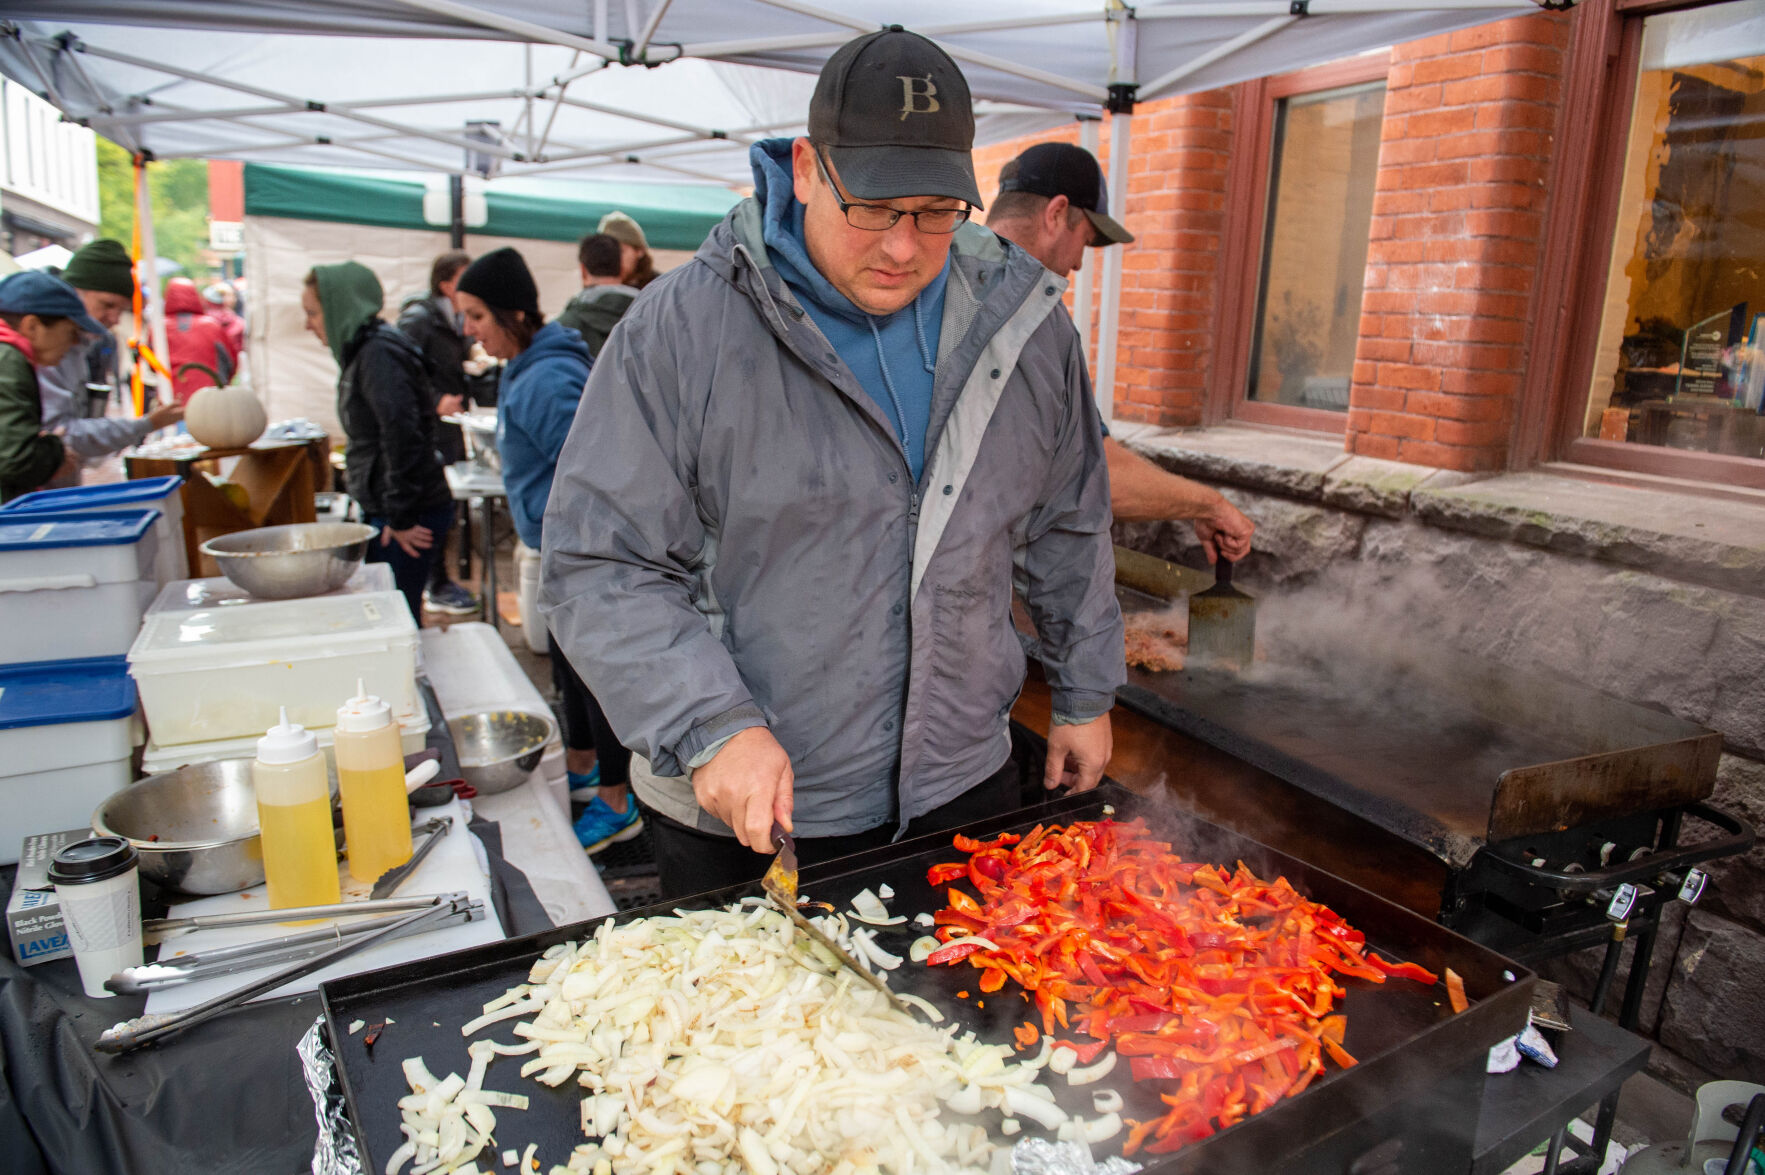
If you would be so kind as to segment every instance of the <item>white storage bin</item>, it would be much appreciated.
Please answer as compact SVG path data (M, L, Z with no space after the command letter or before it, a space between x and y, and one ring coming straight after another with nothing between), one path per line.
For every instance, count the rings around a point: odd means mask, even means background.
M143 749L142 770L148 774L161 774L188 765L235 759L255 758L257 738L261 736L162 747L150 742ZM399 724L402 754L411 755L424 749L432 725L427 713L420 713L416 718ZM329 769L335 777L333 749L335 727L331 726L313 730Z
M158 545L154 527L161 516L157 510L141 509L97 514L7 513L0 516L0 665L120 656L127 652L139 628L144 607L154 594L153 565Z
M87 826L101 801L131 782L130 762L136 711L136 692L121 657L0 667L0 865L17 862L24 836Z
M230 607L274 603L251 595L224 577L182 579L166 584L146 610L149 615L165 612L194 611L212 607ZM396 585L390 565L383 563L363 563L343 586L325 595L326 597L396 591Z
M318 597L149 615L128 655L153 742L158 748L259 736L278 721L279 708L286 706L289 720L317 730L334 726L337 706L355 694L359 678L368 692L384 699L401 725L425 712L415 684L417 655L416 626L402 595L394 592Z
M156 525L157 546L153 577L156 583L163 585L188 576L181 492L184 480L176 475L115 483L77 486L31 492L0 506L0 515L11 513L106 513L143 509L158 509L161 516Z

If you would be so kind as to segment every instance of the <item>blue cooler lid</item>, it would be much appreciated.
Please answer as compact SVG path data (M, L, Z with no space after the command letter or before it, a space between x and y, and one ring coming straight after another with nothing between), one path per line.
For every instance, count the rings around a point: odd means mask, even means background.
M50 662L39 662L0 666L0 729L107 720L128 717L136 709L136 688L128 673L126 658L120 656Z
M0 514L106 510L134 507L142 508L151 507L181 488L184 480L176 475L106 484L90 485L42 490L23 495L0 506Z
M132 509L106 513L46 513L0 514L0 553L57 548L131 544L137 542L159 521L160 511L153 509Z

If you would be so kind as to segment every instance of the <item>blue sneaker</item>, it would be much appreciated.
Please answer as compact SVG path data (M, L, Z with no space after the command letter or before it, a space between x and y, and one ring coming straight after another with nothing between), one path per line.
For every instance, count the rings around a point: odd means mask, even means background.
M425 610L451 615L469 615L479 611L479 600L473 593L456 583L450 581L437 588L425 590L422 600Z
M569 793L573 803L588 803L599 794L600 770L598 762L584 775L578 776L572 773L569 778Z
M632 839L642 832L643 822L634 799L629 798L626 812L616 812L597 796L588 805L574 824L575 833L585 852L591 856L612 844Z

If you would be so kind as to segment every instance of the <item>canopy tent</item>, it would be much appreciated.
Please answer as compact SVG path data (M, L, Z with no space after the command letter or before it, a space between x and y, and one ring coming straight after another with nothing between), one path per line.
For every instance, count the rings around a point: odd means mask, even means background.
M760 136L801 132L813 75L837 45L888 21L933 37L962 65L976 97L980 141L999 141L1080 116L1112 115L1109 185L1115 214L1123 210L1134 103L1269 75L1536 9L1532 0L1158 0L1132 8L1116 0L1013 0L1008 14L953 21L948 0L519 0L5 0L0 5L0 71L39 92L70 116L138 153L459 172L473 166L507 175L617 173L621 177L747 184L746 148ZM1121 250L1105 251L1097 383L1112 386Z

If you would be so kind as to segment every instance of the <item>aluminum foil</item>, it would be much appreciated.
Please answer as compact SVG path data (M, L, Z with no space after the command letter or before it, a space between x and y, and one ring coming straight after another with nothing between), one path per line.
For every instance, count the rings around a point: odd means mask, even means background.
M1012 1149L1012 1175L1129 1175L1142 1169L1142 1165L1120 1157L1112 1156L1099 1163L1094 1160L1088 1147L1083 1142L1056 1142L1038 1138L1023 1138Z
M318 1136L311 1169L314 1175L365 1175L363 1164L357 1149L354 1133L347 1119L345 1104L335 1074L334 1061L324 1030L324 1019L320 1016L298 1042L297 1047L307 1088L314 1102Z

